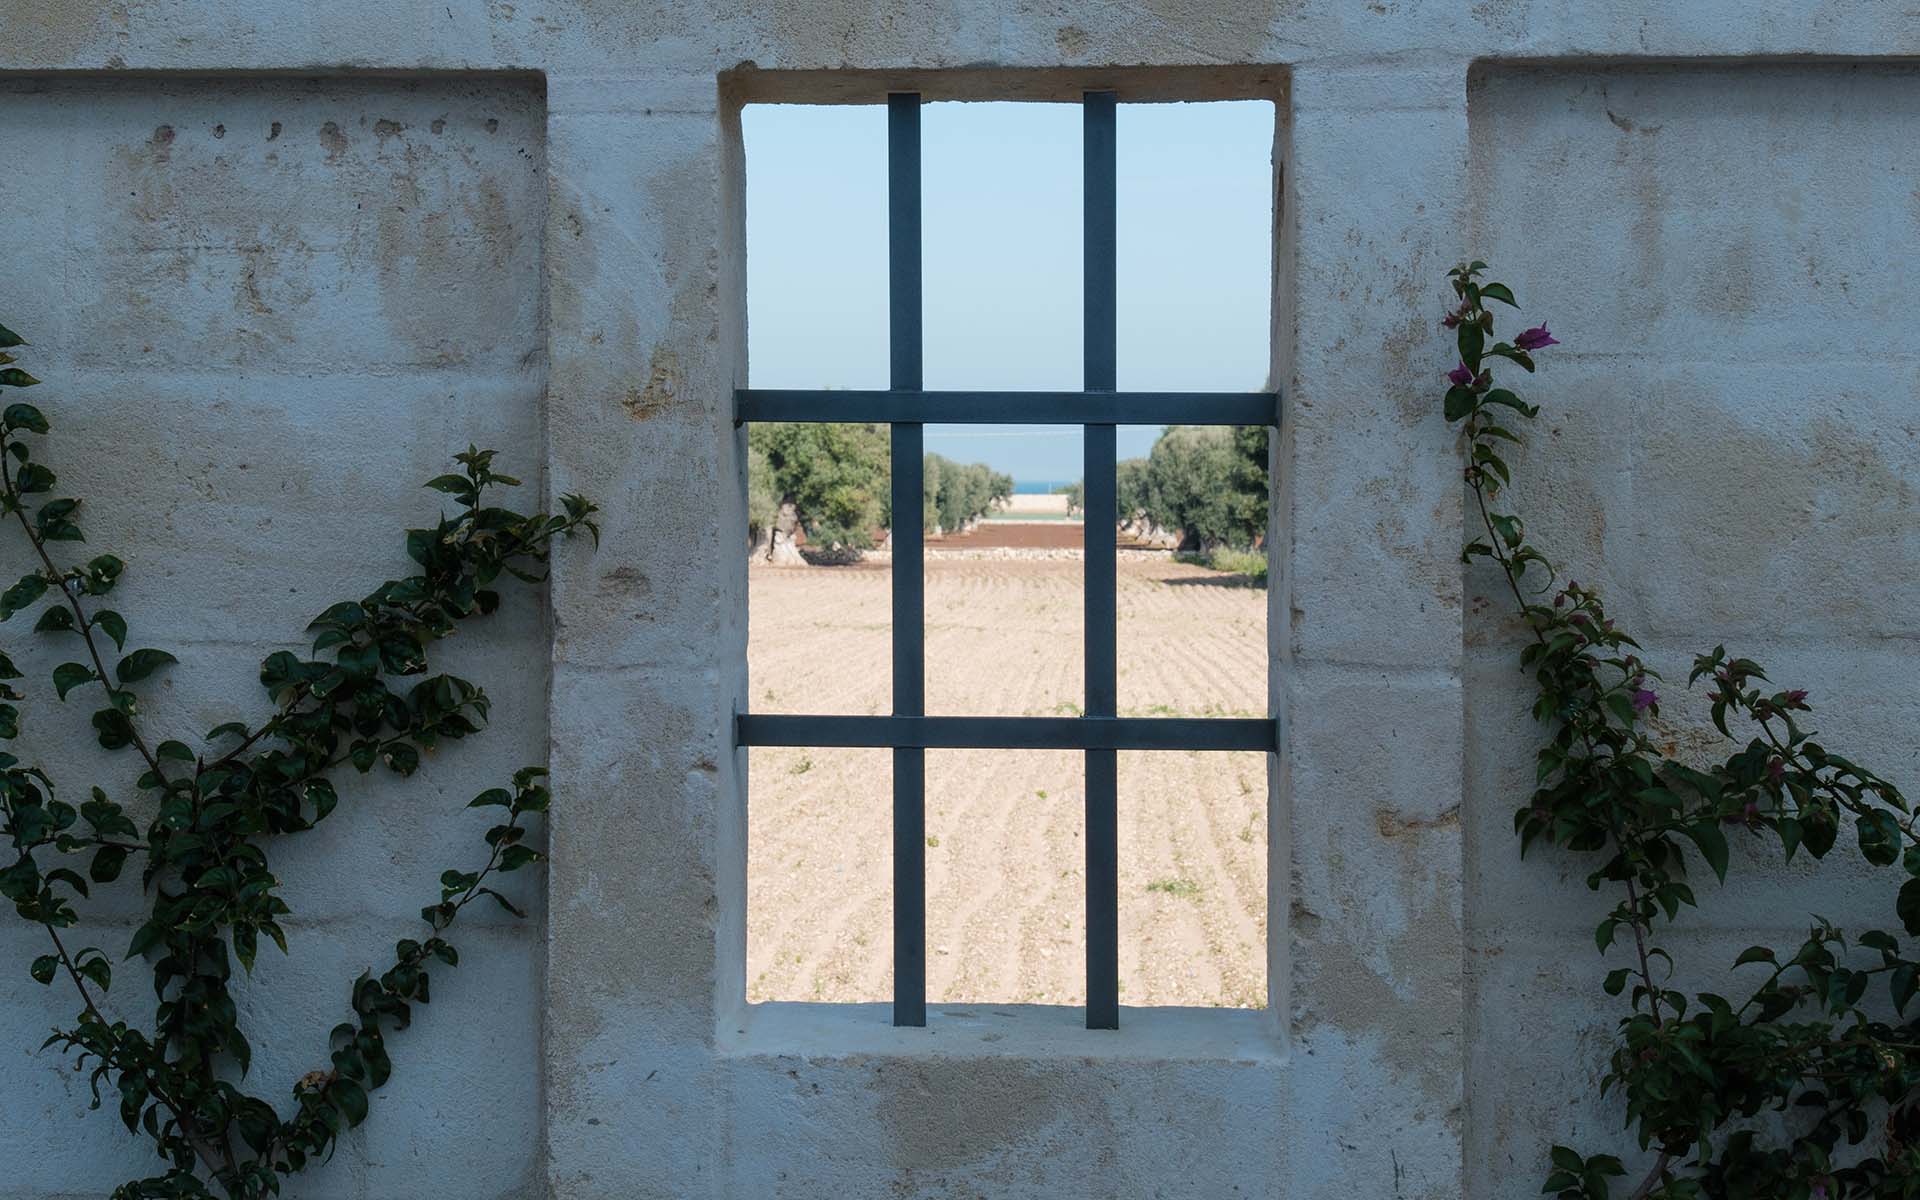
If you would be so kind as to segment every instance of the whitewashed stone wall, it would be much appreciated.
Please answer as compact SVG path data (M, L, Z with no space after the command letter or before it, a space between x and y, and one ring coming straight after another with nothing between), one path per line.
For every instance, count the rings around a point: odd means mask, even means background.
M1518 1197L1534 1194L1544 1141L1568 1131L1611 1137L1611 1111L1588 1098L1611 1013L1594 1004L1593 900L1552 860L1518 863L1506 822L1529 775L1507 626L1485 580L1458 567L1464 508L1453 446L1435 405L1445 267L1470 253L1490 258L1564 341L1535 390L1551 413L1525 464L1539 526L1671 662L1726 636L1810 686L1865 759L1914 784L1914 577L1920 152L1914 148L1920 16L1889 2L1443 0L1002 0L944 4L561 0L0 0L0 234L9 262L0 318L26 333L96 538L134 563L123 607L187 660L156 697L154 722L194 731L252 698L252 667L324 602L404 569L394 530L431 510L416 484L468 438L503 447L535 486L592 493L608 509L600 552L566 551L550 591L453 652L497 696L496 727L403 791L370 787L286 862L301 959L264 962L255 1011L277 1014L259 1081L275 1089L308 1067L354 973L388 946L471 835L458 805L519 763L550 760L558 793L542 924L484 927L421 1024L395 1041L396 1081L303 1197ZM756 98L876 98L891 86L953 96L1063 96L1105 85L1128 97L1267 95L1280 111L1274 377L1289 395L1277 456L1273 696L1286 747L1273 772L1271 1013L1130 1012L1116 1035L1035 1010L935 1012L928 1031L892 1031L878 1011L743 1006L745 773L729 725L744 696L743 488L729 393L746 376L738 104ZM98 1195L140 1160L108 1115L83 1122L84 1086L31 1049L69 1005L0 970L0 1198ZM1842 873L1715 909L1696 936L1708 951L1879 904L1877 888ZM1751 487L1730 497L1702 486L1702 470L1736 469ZM28 953L19 928L0 935L8 961Z

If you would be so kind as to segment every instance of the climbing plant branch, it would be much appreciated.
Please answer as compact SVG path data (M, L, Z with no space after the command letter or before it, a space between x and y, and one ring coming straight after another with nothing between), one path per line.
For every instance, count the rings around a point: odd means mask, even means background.
M0 593L0 622L38 608L35 637L80 642L81 657L52 668L51 683L59 701L97 684L105 702L90 718L93 737L107 751L131 748L141 764L131 785L143 824L103 786L77 806L61 798L49 770L0 750L0 834L13 856L0 871L0 892L22 919L45 927L53 949L28 967L36 982L71 984L82 1011L47 1039L89 1073L96 1108L115 1091L123 1123L152 1142L161 1170L117 1188L114 1200L218 1196L246 1200L278 1194L281 1179L330 1154L341 1133L367 1119L369 1097L393 1071L384 1040L429 999L429 967L459 962L446 933L469 903L482 896L521 917L493 880L542 860L526 840L526 818L545 812L551 799L538 767L517 772L510 787L483 790L468 807L506 811L485 836L487 853L476 870L444 872L439 900L421 910L428 936L398 941L392 967L354 981L347 999L354 1016L329 1034L329 1065L300 1079L289 1112L242 1090L259 1030L241 1027L233 966L251 976L262 936L289 952L281 921L291 911L269 866L269 847L318 826L340 803L330 773L344 767L410 777L427 752L480 731L491 707L483 688L456 675L428 675L429 648L467 622L500 608L502 577L539 582L553 542L583 532L596 538L595 506L579 495L562 496L559 513L521 513L491 503L493 491L519 482L494 470L495 451L471 448L455 457L459 470L427 481L454 504L454 512L405 535L415 573L329 607L311 623L312 657L277 651L263 662L259 678L275 709L257 724L228 720L208 732L201 747L147 735L138 686L179 660L157 647L128 650L129 621L98 603L114 591L126 565L110 553L62 567L54 548L83 540L77 499L56 496L57 478L33 449L51 428L39 408L17 401L0 412L0 517L12 516L37 565ZM147 1029L107 1014L114 964L99 946L70 951L62 931L81 924L76 903L117 880L136 856L148 907L124 956L150 969L157 1002ZM24 674L8 650L0 650L0 742L21 732ZM22 338L0 325L0 388L28 388L40 382L12 363Z
M1543 324L1496 341L1494 305L1519 308L1511 288L1482 278L1487 264L1475 261L1449 272L1455 303L1442 322L1455 333L1458 354L1443 401L1446 420L1458 424L1481 533L1465 546L1462 560L1494 567L1528 638L1519 660L1534 685L1533 716L1546 730L1536 760L1536 791L1513 818L1523 853L1539 842L1589 859L1589 889L1618 889L1594 936L1603 955L1627 932L1633 961L1606 974L1603 991L1627 999L1602 1088L1621 1097L1627 1125L1651 1161L1631 1200L1920 1198L1920 1022L1906 1016L1920 986L1920 961L1904 950L1900 934L1920 938L1920 835L1908 803L1892 783L1824 746L1804 724L1812 710L1805 689L1774 690L1760 665L1719 648L1694 656L1687 687L1705 683L1712 724L1729 748L1719 761L1684 762L1660 753L1647 729L1660 715L1659 679L1637 642L1610 619L1597 591L1568 580L1501 500L1513 478L1507 454L1539 410L1494 379L1496 369L1536 370L1535 354L1559 343ZM1818 917L1797 948L1749 947L1732 966L1765 966L1768 977L1742 1001L1669 987L1679 967L1659 939L1699 903L1689 881L1690 866L1704 866L1724 884L1733 864L1731 837L1825 860L1850 823L1862 858L1878 868L1899 865L1906 878L1891 899L1900 929L1847 932ZM1543 1190L1565 1200L1606 1200L1627 1170L1620 1158L1555 1145Z

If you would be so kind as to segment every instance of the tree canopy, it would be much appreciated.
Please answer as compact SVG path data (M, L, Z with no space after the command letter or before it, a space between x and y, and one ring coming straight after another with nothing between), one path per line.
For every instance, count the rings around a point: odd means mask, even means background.
M824 547L869 548L891 522L891 459L889 427L881 423L813 423L805 424L754 424L749 431L748 468L749 523L756 531L770 526L782 504L791 503L809 542ZM925 495L922 514L924 529L955 529L985 515L1012 495L1013 478L979 463L960 463L933 453L924 458Z

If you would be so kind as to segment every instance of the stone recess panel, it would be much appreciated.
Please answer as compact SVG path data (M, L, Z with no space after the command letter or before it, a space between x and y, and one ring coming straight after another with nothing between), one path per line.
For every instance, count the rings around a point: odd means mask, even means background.
M85 553L118 552L130 565L113 605L129 618L135 643L172 649L183 661L153 677L142 698L150 734L190 741L217 723L265 714L257 663L273 649L304 647L303 627L323 607L410 571L403 530L434 521L445 498L420 487L471 442L499 447L524 507L544 503L546 135L544 86L530 75L424 78L0 77L0 231L12 260L3 317L32 342L26 364L47 382L33 393L56 427L45 455L67 493L84 497ZM290 1109L291 1081L326 1062L328 1030L348 1017L351 980L390 961L396 939L420 936L419 907L438 898L439 872L480 862L488 819L464 808L474 793L547 756L545 589L509 582L501 614L435 649L435 667L475 679L493 695L495 729L438 751L408 785L344 773L341 808L316 831L280 843L274 861L290 905L291 961L268 946L238 997L256 1052L248 1087ZM455 935L462 966L435 971L433 1004L392 1045L394 1081L374 1097L375 1120L343 1141L335 1159L289 1192L303 1200L407 1195L530 1196L540 1185L541 926L474 909ZM87 1087L54 1050L34 1054L49 1027L72 1020L71 996L25 979L35 931L10 918L0 949L1 1196L100 1194L152 1167L109 1110L86 1116ZM28 710L26 755L69 764L56 778L70 792L96 782L125 797L131 760L92 749L79 696L60 707L48 696ZM92 907L100 919L72 936L118 955L142 906L133 870ZM18 619L8 635L39 696L49 669L73 649L32 638ZM144 1023L153 1001L145 974L130 963L118 968L111 1009ZM0 538L0 575L28 569L23 545ZM538 909L538 881L529 873L508 890ZM451 1154L458 1130L486 1130Z
M1482 67L1469 80L1472 246L1525 303L1524 324L1546 321L1560 340L1523 394L1545 406L1529 444L1515 454L1515 509L1529 515L1532 535L1583 584L1595 585L1665 679L1655 737L1677 758L1724 757L1732 748L1710 728L1704 688L1684 689L1692 656L1719 642L1766 665L1778 686L1812 690L1821 740L1911 789L1917 761L1910 734L1920 707L1912 581L1920 567L1920 386L1912 314L1920 305L1920 70L1861 63ZM1520 861L1510 818L1533 788L1531 694L1515 660L1522 637L1496 574L1467 573L1467 881L1470 994L1468 1194L1516 1199L1534 1193L1538 1147L1555 1140L1630 1153L1613 1102L1591 1102L1621 1009L1593 1000L1606 970L1631 961L1623 946L1596 956L1589 935L1616 897L1581 886L1592 863L1546 851ZM1828 862L1781 865L1777 851L1737 840L1732 870L1746 885L1723 893L1703 865L1692 872L1703 907L1662 943L1680 963L1675 986L1742 996L1757 980L1725 969L1746 945L1794 946L1818 912L1853 930L1890 921L1897 879L1860 861L1846 834Z

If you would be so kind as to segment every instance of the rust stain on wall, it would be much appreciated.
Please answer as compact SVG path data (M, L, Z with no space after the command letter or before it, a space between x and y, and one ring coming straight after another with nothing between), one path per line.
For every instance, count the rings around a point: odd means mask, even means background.
M681 374L677 355L670 346L660 346L655 349L651 359L649 377L644 387L629 387L622 401L623 408L636 420L643 421L648 420L665 410L677 396L681 385Z

